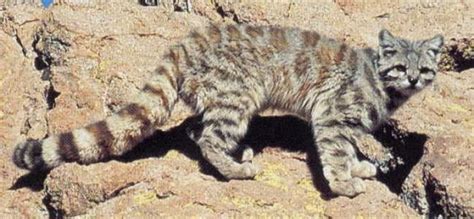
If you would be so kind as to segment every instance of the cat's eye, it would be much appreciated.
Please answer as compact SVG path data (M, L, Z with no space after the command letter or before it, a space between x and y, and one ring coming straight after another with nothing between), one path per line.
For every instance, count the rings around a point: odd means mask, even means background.
M390 57L394 56L396 54L396 50L391 49L387 49L383 51L383 56L387 58Z
M432 57L436 57L437 53L438 55L438 50L432 49L428 49L427 52L428 55Z
M421 68L420 71L421 74L427 74L431 72L432 72L432 70L428 68Z
M405 66L396 66L396 70L400 72L406 72L406 70L407 70Z

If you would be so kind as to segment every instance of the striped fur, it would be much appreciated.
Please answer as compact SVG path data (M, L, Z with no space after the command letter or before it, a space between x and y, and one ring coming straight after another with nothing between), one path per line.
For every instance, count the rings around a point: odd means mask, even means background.
M17 146L13 160L17 166L32 170L51 169L65 162L91 163L122 155L151 134L168 118L176 102L180 98L202 116L202 126L197 130L191 130L192 137L200 147L204 157L218 169L221 174L229 179L253 178L259 169L250 162L249 154L243 161L237 161L228 154L237 148L240 140L246 134L248 124L254 115L269 107L280 108L299 115L312 123L314 131L314 138L320 154L324 173L333 192L340 195L354 196L366 190L362 179L373 177L376 173L376 167L367 161L359 161L356 156L356 139L374 129L381 123L409 97L432 81L437 70L438 54L443 42L440 36L428 40L412 42L394 37L386 30L380 33L380 45L377 51L370 49L354 49L345 44L311 31L273 26L228 25L224 26L211 25L200 30L194 31L180 44L172 47L162 58L163 65L159 66L143 89L140 96L127 106L115 114L103 120L73 131L52 136L42 140L30 140Z

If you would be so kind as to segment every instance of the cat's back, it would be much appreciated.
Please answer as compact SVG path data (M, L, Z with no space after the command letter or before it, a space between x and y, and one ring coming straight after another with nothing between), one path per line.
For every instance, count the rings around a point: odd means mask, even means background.
M310 50L318 47L318 45L324 45L324 49L328 49L337 50L343 43L339 41L329 38L321 34L316 31L306 30L298 28L273 25L228 24L210 24L207 26L192 30L182 44L203 50L228 49L259 49L263 52L276 53L297 51L300 50Z
M207 26L193 30L181 43L178 48L183 51L182 59L186 60L187 64L198 68L203 65L212 66L222 66L228 63L239 68L260 67L258 68L266 67L267 70L272 67L287 67L291 74L301 75L318 67L329 68L343 64L350 66L356 64L357 55L352 48L340 41L329 38L315 31L300 29L299 28L268 25L226 24L210 24Z

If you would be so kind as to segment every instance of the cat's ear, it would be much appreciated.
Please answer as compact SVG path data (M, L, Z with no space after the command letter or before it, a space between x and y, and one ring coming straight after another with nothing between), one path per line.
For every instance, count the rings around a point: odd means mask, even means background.
M382 29L379 34L379 56L387 58L393 56L396 52L395 47L394 49L397 40L388 30L384 29Z
M443 36L438 34L432 38L425 41L424 43L426 46L428 55L429 55L434 58L436 58L439 54L444 44L444 38Z
M396 39L388 30L384 29L382 29L379 33L379 46L381 47L385 47L389 46L393 47L396 40Z
M438 34L439 35L436 35L432 38L426 41L425 43L430 47L436 49L441 49L444 44L444 37L442 35Z

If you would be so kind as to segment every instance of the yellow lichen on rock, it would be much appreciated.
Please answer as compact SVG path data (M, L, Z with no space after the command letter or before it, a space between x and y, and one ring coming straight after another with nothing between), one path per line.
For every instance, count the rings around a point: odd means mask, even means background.
M262 169L263 169L255 178L256 181L262 182L268 185L273 187L278 188L284 191L288 191L288 185L284 176L287 175L288 171L283 165L279 164L274 164L266 163Z
M300 180L297 183L298 187L302 189L304 192L304 196L306 196L307 200L304 208L308 213L321 216L324 215L325 209L325 201L321 198L321 194L314 188L313 180L309 178L305 178Z
M146 191L148 192L144 192L134 195L133 198L133 203L137 205L142 205L150 203L158 199L155 193L151 191Z

